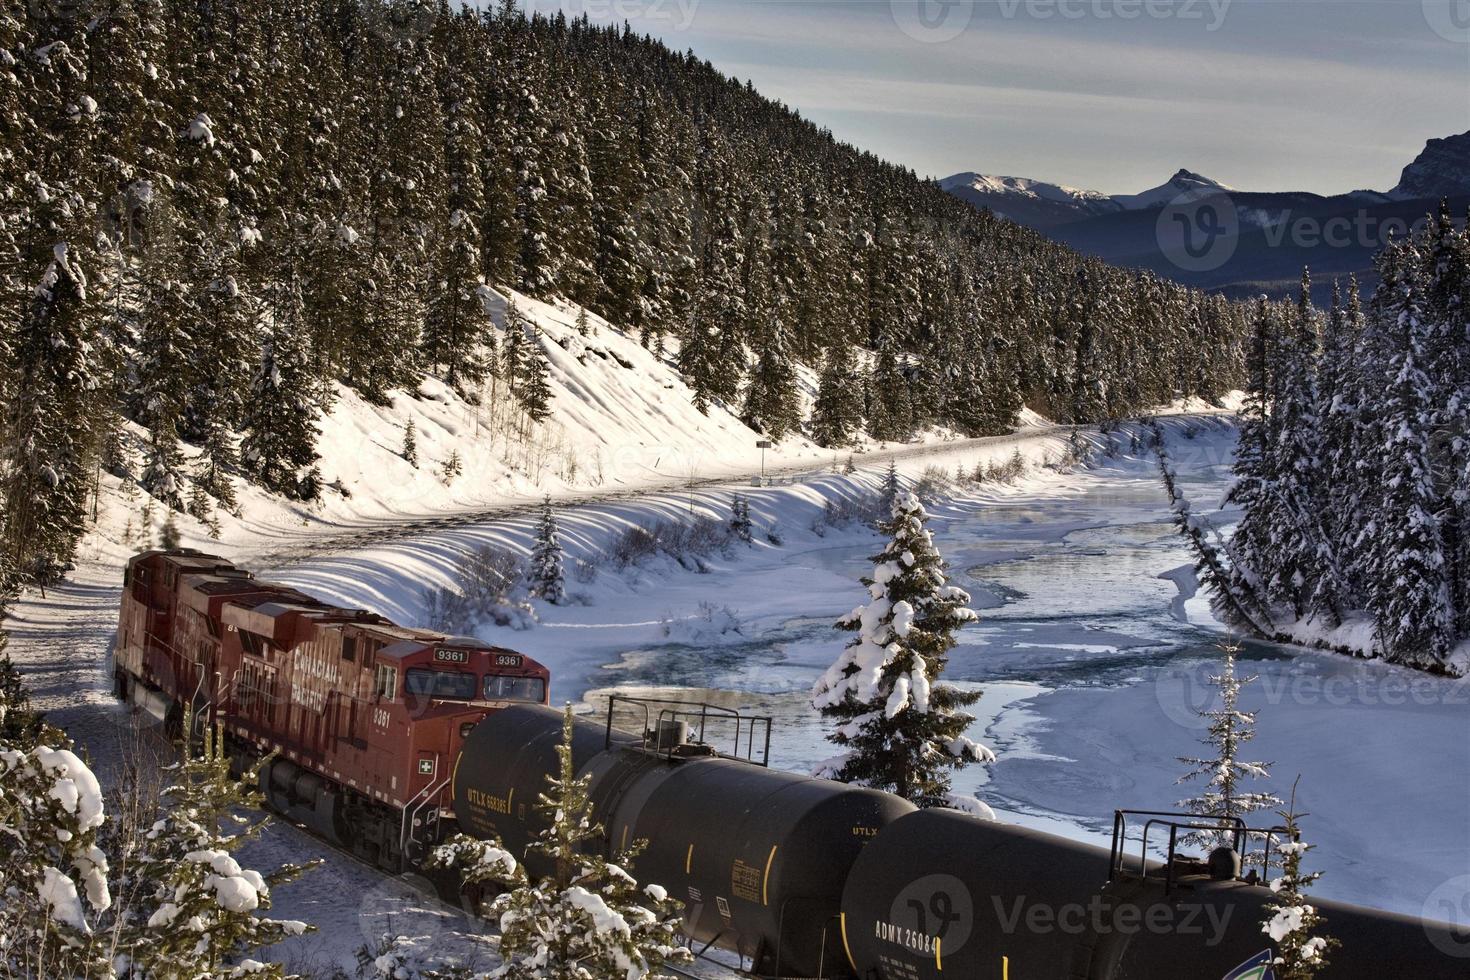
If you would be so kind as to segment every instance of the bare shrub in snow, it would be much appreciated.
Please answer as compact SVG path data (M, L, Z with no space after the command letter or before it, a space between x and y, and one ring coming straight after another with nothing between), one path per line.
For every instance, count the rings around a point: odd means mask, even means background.
M432 628L451 634L472 634L479 624L487 622L519 629L529 628L535 621L534 611L530 604L525 561L513 551L486 544L474 550L465 560L453 585L427 589L424 594L425 620Z
M709 570L703 558L716 552L722 552L730 545L731 533L726 523L707 516L699 516L688 522L660 521L646 527L634 526L626 529L613 540L605 554L605 559L619 570L661 555L671 559L688 569L701 572Z
M598 567L596 563L583 558L576 558L573 564L573 577L576 582L583 585L592 585L598 577Z
M529 849L554 869L548 877L532 882L519 862L496 842L479 841L462 835L436 850L432 861L439 866L460 869L467 883L491 883L509 889L485 906L486 915L500 924L499 952L504 963L492 976L509 980L538 980L588 977L636 980L654 975L664 963L689 963L693 958L678 938L681 926L680 904L656 883L641 887L627 870L645 845L642 841L616 855L615 863L604 860L586 842L603 839L604 828L591 822L590 777L576 777L572 756L573 716L569 705L565 713L559 771L535 805L548 824Z
M934 464L925 468L918 481L914 484L912 491L920 500L932 503L953 489L952 474L943 467Z
M882 509L882 495L878 493L867 493L851 497L836 499L829 498L825 503L822 516L813 524L813 530L820 534L823 527L844 527L856 522L866 524L876 524L885 516Z

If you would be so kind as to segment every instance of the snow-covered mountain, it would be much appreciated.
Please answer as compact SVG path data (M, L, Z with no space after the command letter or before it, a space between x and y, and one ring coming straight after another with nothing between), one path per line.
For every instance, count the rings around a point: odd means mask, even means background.
M1230 191L1229 186L1181 168L1167 182L1139 193L1114 195L1026 178L965 172L940 180L940 187L977 207L983 207L1008 220L1037 229L1051 228L1100 216L1161 206L1183 195Z
M1376 282L1372 256L1382 247L1386 229L1410 226L1447 200L1453 215L1462 216L1470 202L1470 132L1430 140L1390 191L1360 190L1334 195L1287 191L1242 191L1183 168L1164 183L1141 193L1108 195L1030 179L963 173L939 182L940 186L973 205L1032 228L1083 253L1123 266L1144 268L1186 284L1243 299L1261 294L1290 295L1298 286L1302 267L1311 266L1321 302L1328 301L1333 279L1354 276L1369 291ZM1217 264L1203 270L1182 269L1161 247L1158 230L1159 210L1170 202L1208 197L1227 193L1238 224ZM1366 228L1345 243L1325 241L1322 228Z
M1137 194L1113 195L1112 199L1124 210L1140 210L1163 206L1180 197L1201 197L1220 192L1231 192L1234 188L1186 169L1179 169L1166 183Z
M987 208L998 215L1019 224L1035 228L1047 228L1088 217L1116 212L1122 208L1106 194L1032 179L965 172L940 181L941 188L977 207Z
M1470 131L1428 141L1423 151L1402 172L1400 182L1389 194L1395 199L1406 200L1452 196L1470 194Z

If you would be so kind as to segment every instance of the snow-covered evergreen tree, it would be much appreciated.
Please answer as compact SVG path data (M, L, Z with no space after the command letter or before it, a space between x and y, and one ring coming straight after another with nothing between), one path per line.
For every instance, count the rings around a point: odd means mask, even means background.
M562 549L555 517L549 495L544 502L531 554L530 585L533 594L552 604L559 604L566 599Z
M899 365L898 358L890 341L885 337L879 346L868 388L867 429L872 438L883 442L907 440L913 434L913 413L908 381Z
M979 700L979 692L964 692L940 682L957 629L977 620L966 592L949 584L944 562L924 524L928 518L919 500L910 493L900 493L882 529L890 541L875 559L873 575L863 579L870 599L837 622L838 627L858 634L812 688L813 706L836 727L828 739L844 751L820 765L816 774L891 792L922 805L949 805L950 771L968 763L994 761L993 752L964 735L974 718L961 710Z
M1330 952L1340 944L1336 938L1319 934L1328 921L1308 900L1306 892L1321 878L1321 872L1303 872L1302 861L1314 846L1303 842L1299 826L1301 815L1295 811L1295 791L1293 802L1279 812L1287 838L1278 848L1281 855L1281 875L1268 883L1277 899L1265 907L1268 916L1260 929L1275 943L1275 955L1272 962L1273 974L1279 980L1312 980L1328 965Z
M271 490L292 498L310 500L318 496L320 480L314 465L318 458L315 446L318 433L315 419L317 407L308 373L309 367L301 336L293 331L277 329L266 343L251 389L245 415L245 435L241 444L241 465L256 482Z
M738 540L748 544L753 542L753 526L750 515L748 498L741 494L736 494L732 497L731 506L731 514L728 527L731 536Z
M1270 413L1275 436L1271 451L1274 482L1270 489L1279 503L1271 534L1271 548L1276 566L1266 587L1273 601L1289 606L1299 620L1309 613L1322 567L1321 540L1315 521L1322 505L1323 486L1319 474L1320 425L1315 413L1318 401L1319 318L1311 300L1309 274L1303 273L1299 300L1289 326L1282 334L1274 355L1277 367L1275 395Z
M1440 517L1441 499L1433 467L1431 383L1420 366L1425 363L1428 326L1424 313L1424 291L1411 245L1401 245L1401 254L1384 265L1397 271L1379 286L1387 295L1380 303L1380 314L1394 329L1387 388L1380 407L1387 444L1381 447L1384 482L1371 546L1377 571L1370 598L1382 647L1400 662L1430 666L1442 663L1452 645L1454 624L1453 597Z
M797 429L800 422L800 404L794 367L788 349L787 330L774 316L760 336L757 348L757 361L747 385L742 420L774 441L779 441L788 433Z
M140 925L124 925L117 949L131 967L145 976L210 976L238 965L245 954L306 932L310 926L295 920L275 920L262 914L270 909L270 889L298 877L314 865L287 865L265 875L241 866L233 854L261 834L268 821L241 816L262 806L254 771L235 779L222 733L205 725L196 750L193 739L184 739L182 760L170 768L171 779L162 796L163 811L139 842L130 843L126 861L135 906L130 911ZM281 964L262 964L250 975L282 979L287 973ZM186 717L185 732L193 728L191 717Z
M538 329L533 326L526 341L523 382L515 389L516 396L529 422L538 424L550 417L553 394L549 379L549 367Z
M405 424L403 434L403 441L401 455L411 466L417 468L419 461L417 446L416 424L414 419L410 418Z
M552 871L538 882L529 879L523 866L497 842L476 840L461 835L435 851L435 864L459 870L467 884L492 883L507 890L490 902L484 913L500 925L498 949L504 963L493 975L504 980L586 980L617 977L635 980L656 975L662 964L689 962L691 953L679 942L680 907L658 883L641 886L629 872L644 844L638 841L609 861L597 852L606 845L603 828L591 821L590 776L577 776L572 756L573 715L569 704L565 713L562 743L558 746L559 768L534 806L547 825L528 849Z
M1270 763L1240 759L1241 748L1255 737L1256 714L1240 708L1241 691L1258 678L1254 675L1241 678L1237 672L1238 643L1223 644L1220 673L1211 675L1208 680L1218 690L1218 703L1199 710L1198 715L1207 721L1207 732L1201 743L1212 750L1210 757L1181 757L1179 761L1191 768L1179 779L1180 783L1204 783L1198 794L1179 802L1179 806L1202 817L1228 820L1282 805L1283 801L1268 793L1247 789L1255 781L1270 778ZM1186 836L1185 841L1205 847L1233 845L1232 829L1223 825L1220 831L1197 831Z
M850 445L863 427L861 387L851 349L847 344L840 342L829 347L819 381L818 393L812 410L811 429L813 440L823 447L838 448Z
M20 980L53 980L112 975L108 944L97 935L113 902L108 880L109 860L98 843L99 831L106 819L101 784L60 733L48 728L33 741L0 740L0 831L5 841L5 859L0 862L0 972Z
M896 467L896 463L891 457L880 490L880 505L883 514L892 514L902 491Z
M87 519L86 501L93 477L98 417L95 407L97 386L92 353L93 327L87 315L87 279L82 267L83 255L64 240L56 242L33 290L14 342L13 378L16 395L9 404L4 432L4 552L8 567L20 575L46 585L68 568ZM59 219L55 234L65 233L69 226Z

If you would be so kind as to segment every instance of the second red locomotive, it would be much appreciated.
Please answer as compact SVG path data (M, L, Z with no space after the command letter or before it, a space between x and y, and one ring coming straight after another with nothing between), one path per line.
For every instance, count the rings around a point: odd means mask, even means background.
M261 772L261 786L272 808L370 862L394 872L417 866L455 827L450 784L464 738L485 716L514 702L548 703L549 672L532 658L473 639L399 626L374 613L331 606L288 586L263 581L219 557L191 550L141 552L126 565L114 660L115 693L177 727L190 704L197 724L221 725L243 768L275 753Z

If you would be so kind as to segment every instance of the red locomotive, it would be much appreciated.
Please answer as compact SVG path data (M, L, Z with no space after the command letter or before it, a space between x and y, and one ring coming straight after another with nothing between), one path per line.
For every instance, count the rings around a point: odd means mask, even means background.
M397 872L418 864L434 844L453 831L452 772L467 734L488 714L513 702L548 703L549 671L529 657L473 639L402 627L370 612L333 607L295 589L261 580L221 558L192 550L140 552L127 563L115 647L114 692L177 728L189 703L197 724L221 724L243 768L273 752L277 754L260 773L261 788L274 809L375 865Z

